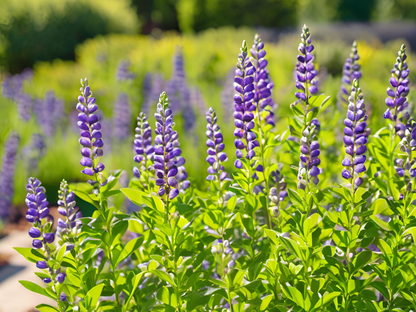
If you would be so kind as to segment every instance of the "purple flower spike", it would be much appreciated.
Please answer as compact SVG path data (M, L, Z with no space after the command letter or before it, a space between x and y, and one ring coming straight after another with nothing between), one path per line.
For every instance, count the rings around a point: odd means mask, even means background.
M242 149L246 151L246 158L250 160L255 156L254 148L259 145L255 133L251 131L255 127L254 117L254 113L256 110L256 106L253 102L255 94L254 92L254 77L255 69L252 64L252 58L248 57L247 50L247 46L244 40L238 59L237 67L235 73L234 85L237 92L234 97L234 102L235 110L234 115L236 128L233 134L238 138L234 141L237 148L236 157L241 159L243 155ZM240 167L241 161L235 164L237 168Z
M129 70L130 64L131 66L130 61L126 60L122 60L119 64L117 70L116 76L116 80L120 81L127 80L132 80L134 79L136 75L132 72Z
M227 177L227 173L224 170L222 163L228 160L227 155L223 151L225 147L223 140L223 136L220 128L217 123L217 116L215 111L213 108L209 108L208 112L206 114L207 125L207 129L206 134L208 138L206 144L208 147L208 153L207 162L211 165L208 169L209 176L208 174L207 180L212 181L222 181Z
M114 124L114 134L117 139L123 140L130 136L131 126L131 110L128 97L126 93L120 93L114 106L113 122Z
M255 68L254 81L255 92L254 98L254 102L256 105L259 113L264 110L268 112L268 114L265 118L266 123L270 124L275 127L274 116L273 112L276 108L273 102L272 97L272 90L274 85L269 76L269 72L267 68L267 60L265 59L266 53L264 49L264 44L258 34L256 34L254 39L254 43L252 48L250 51L253 58L253 64Z
M173 130L173 116L172 111L169 107L169 101L166 92L163 92L160 96L158 105L157 106L157 113L155 113L156 125L155 131L156 135L155 141L156 143L154 160L155 164L154 167L157 178L155 183L160 186L158 193L161 197L165 195L172 199L179 195L179 187L185 189L190 186L187 182L187 174L184 167L185 159L179 155L181 155L181 149L179 148L178 133Z
M59 204L58 211L62 216L66 217L65 221L59 218L58 221L57 231L56 234L59 239L60 243L68 243L72 244L73 242L72 236L77 234L81 228L82 222L78 219L82 217L82 213L78 211L80 209L76 205L75 197L75 193L69 190L67 181L63 180L60 185L60 188L58 192L58 206ZM66 249L71 248L69 244Z
M94 114L97 111L98 107L95 103L95 99L92 94L86 78L81 80L81 96L78 97L78 103L76 107L79 112L78 117L78 125L80 129L81 137L79 141L83 147L81 151L83 158L81 161L81 165L85 167L81 172L89 176L92 176L104 170L104 164L95 162L97 158L103 155L103 143L101 130L101 125L99 121L98 115Z
M137 163L140 164L140 168L134 167L133 173L136 178L140 178L141 172L148 170L147 165L148 160L150 160L154 153L155 149L152 143L152 131L149 123L145 114L142 111L137 118L137 126L135 130L136 132L134 144L136 155L133 160Z
M365 112L365 108L363 96L357 79L354 78L351 89L351 94L348 99L348 110L347 115L349 120L354 120L349 123L345 123L344 134L344 140L346 152L345 158L342 162L342 164L345 168L342 173L343 178L350 181L351 184L356 187L362 184L362 178L359 177L366 173L365 163L366 159L365 155L367 148L366 149L367 140L366 125L367 115Z
M14 177L15 173L16 159L20 138L16 133L12 133L5 143L0 175L0 218L4 220L9 216L10 210L11 205L14 192Z
M360 59L357 50L357 43L355 40L352 45L351 51L349 56L346 60L343 70L342 82L340 95L339 97L341 102L348 104L348 98L351 93L351 87L353 79L357 79L357 80L361 78L360 65L356 62Z
M315 118L311 123L307 125L305 129L302 133L302 137L300 141L301 144L300 149L300 157L298 177L299 181L298 188L303 189L312 182L316 185L320 182L318 176L322 171L318 168L321 162L319 158L320 152L320 146L317 140L317 133L319 130L319 123Z
M408 66L406 61L407 57L406 53L406 46L402 45L398 53L398 56L395 63L391 73L390 83L391 87L387 88L387 94L388 96L385 101L388 108L384 115L384 119L389 119L396 123L398 122L399 118L405 115L405 110L408 106L407 97L409 93L409 86L408 88L409 80L408 78L409 72Z
M49 214L48 203L46 199L45 190L41 185L41 182L35 178L30 178L26 187L27 192L26 201L28 208L26 215L28 222L33 223L32 227L29 231L29 235L34 239L31 246L35 249L39 249L43 248L48 249L47 244L53 243L55 239L55 234L47 231L53 227L49 224L53 220ZM46 263L37 262L37 266L40 268L44 268Z
M314 58L312 54L314 47L311 43L311 38L310 33L308 28L304 25L302 29L301 42L298 47L300 53L297 57L296 72L297 81L296 79L296 87L299 91L295 94L299 102L302 102L303 106L307 109L309 104L309 98L318 92L317 83L318 83L317 78L318 73L314 66L313 62Z

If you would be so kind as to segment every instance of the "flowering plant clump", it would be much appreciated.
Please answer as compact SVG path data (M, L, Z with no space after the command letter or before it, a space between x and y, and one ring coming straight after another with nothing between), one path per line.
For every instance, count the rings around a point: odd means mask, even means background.
M81 92L77 105L82 159L80 163L87 181L73 184L63 180L58 191L58 221L52 218L45 188L37 178L30 178L27 187L27 220L31 225L29 232L33 248L15 248L27 260L36 264L39 283L20 281L25 288L54 300L56 305L40 304L36 308L42 312L109 311L125 312L168 311L186 312L264 311L279 312L416 311L416 227L415 223L416 127L407 100L411 84L404 46L400 49L387 92L386 126L372 133L368 127L370 118L364 103L365 88L360 87L361 77L356 42L345 65L342 83L343 98L349 105L338 105L328 96L318 93L317 81L319 65L315 60L310 30L303 26L296 67L296 82L293 86L293 103L287 106L292 113L287 119L288 128L282 131L280 125L283 116L275 116L276 105L272 98L273 83L267 65L265 45L257 34L250 52L244 40L240 51L234 77L234 95L224 102L234 101L234 132L228 134L217 111L210 107L205 115L207 156L204 169L205 189L196 185L185 169L186 149L182 150L179 142L190 138L174 122L179 114L186 115L175 93L172 108L168 92L152 89L144 107L156 119L153 129L145 113L138 114L131 156L135 163L129 187L120 187L121 170L110 171L98 160L103 158L104 139L97 112L98 108L86 78L81 80ZM182 92L182 99L187 98L187 88L184 84L183 57L181 53L177 60L175 92ZM12 135L5 163L4 172L12 170L18 139ZM335 120L338 129L327 129L328 109L331 105L342 113L342 120ZM128 63L121 63L117 76L119 80L131 80L136 76L128 70ZM344 144L334 153L329 149L328 136ZM228 167L226 149L233 138L235 152ZM126 197L139 208L131 214L124 205ZM88 203L94 212L90 215L78 207L83 202ZM331 184L328 171L334 172L336 184ZM185 127L188 132L197 120L191 120ZM154 78L151 88L163 85ZM128 136L128 129L120 129L120 133ZM335 161L327 164L330 152ZM122 111L115 119L125 119ZM116 110L124 110L120 104Z

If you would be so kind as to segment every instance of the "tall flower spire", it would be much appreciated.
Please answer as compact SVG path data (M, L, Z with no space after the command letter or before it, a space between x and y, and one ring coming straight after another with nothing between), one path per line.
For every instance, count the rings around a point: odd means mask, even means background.
M155 142L157 145L155 149L155 164L154 166L157 178L155 182L159 187L158 195L162 197L166 194L169 199L173 199L179 195L178 182L176 178L178 171L178 167L184 164L185 160L181 158L183 160L180 164L175 161L175 157L180 156L181 152L180 148L178 146L178 133L173 130L173 118L172 111L169 107L169 101L166 92L163 92L160 96L158 105L157 106L157 113L155 113L156 123L156 127L155 131L156 135Z
M147 162L152 156L154 152L154 147L152 143L152 130L145 114L142 111L137 118L137 126L135 130L136 132L134 143L136 155L135 154L134 161L139 164L140 164L140 168L134 167L133 173L136 178L140 178L141 172L147 170L146 165L147 167Z
M12 202L14 191L14 178L16 163L16 158L20 139L17 133L12 133L5 143L4 150L4 154L2 159L0 175L0 218L5 219L9 216L10 210L9 210Z
M367 171L365 166L367 146L366 148L367 140L367 136L366 131L367 125L366 121L368 117L366 113L362 92L359 86L358 80L354 79L352 86L352 91L350 97L348 98L349 102L347 114L347 118L344 121L345 126L344 131L344 140L346 155L345 159L342 161L342 165L346 167L342 172L342 177L350 182L352 186L352 189L359 186L363 183L362 175Z
M80 163L86 168L81 172L89 176L92 176L104 170L105 166L101 163L96 163L96 158L103 156L103 150L102 148L104 144L102 138L101 125L97 114L93 114L98 110L98 106L95 103L95 99L92 94L86 78L81 80L81 94L78 98L78 103L76 107L79 112L78 117L78 125L80 129L81 137L79 141L82 146L81 153L83 157Z
M354 79L361 79L360 65L356 62L359 60L359 56L357 48L357 43L358 42L354 41L351 48L351 51L348 58L346 59L343 70L342 82L340 96L340 101L348 104L348 99L351 93L351 86Z
M212 181L222 181L227 177L227 173L224 170L222 163L228 160L227 155L223 151L225 147L223 140L223 136L220 128L217 123L217 116L215 110L210 107L206 114L207 125L207 129L206 134L208 138L206 144L208 147L207 153L208 153L207 161L210 165L208 169L209 176L208 174L207 180Z
M246 150L246 158L250 160L255 156L254 148L259 145L256 134L252 130L255 126L254 117L254 113L256 110L256 106L253 102L254 96L254 78L253 76L255 69L252 64L252 59L248 56L247 49L247 45L244 40L242 46L238 59L237 67L235 73L235 89L237 93L234 96L234 102L235 110L234 115L236 128L233 134L236 136L235 143L237 159L235 163L235 168L242 169L242 163L240 159L244 156L243 151Z
M398 120L403 114L405 109L408 107L407 96L409 93L409 86L408 88L409 80L408 78L409 72L408 66L406 61L407 57L406 53L406 46L402 45L398 53L398 56L395 63L391 73L390 83L391 87L387 88L387 93L388 97L386 98L385 102L388 107L384 114L384 118L392 120L396 124Z
M309 98L318 92L317 83L317 72L313 63L314 57L312 54L314 47L311 41L311 36L308 28L304 25L302 29L301 40L298 49L300 53L297 57L298 63L297 61L296 70L297 73L296 88L300 91L295 94L299 101L301 102L305 109L308 109L309 103Z
M270 81L269 74L267 67L268 62L265 58L266 52L264 48L264 44L258 34L256 34L254 39L254 43L252 48L250 51L253 58L253 64L255 68L254 79L254 85L255 89L254 102L256 104L259 114L264 110L268 111L267 117L265 119L266 122L274 126L273 100L271 96L274 83Z

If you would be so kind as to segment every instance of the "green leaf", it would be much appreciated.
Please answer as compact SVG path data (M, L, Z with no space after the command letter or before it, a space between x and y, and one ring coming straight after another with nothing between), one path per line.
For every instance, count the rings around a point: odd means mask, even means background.
M299 206L304 207L305 204L303 200L300 196L295 190L289 189L288 190L288 195L292 203L294 204L301 205Z
M142 196L146 196L146 194L138 190L127 188L122 188L121 191L127 198L135 204L140 206L143 205L143 201Z
M168 305L170 305L170 294L168 288L165 286L164 286L158 291L157 296L157 298L165 304Z
M312 311L321 311L321 308L330 303L337 297L341 295L341 292L333 292L323 296L314 306L312 309ZM319 309L319 310L316 309L320 308Z
M51 296L44 288L32 282L22 280L18 282L21 284L27 289L31 291L45 296L48 297L53 300L56 300L56 297Z
M47 304L41 304L35 307L41 312L59 312L59 310L58 309Z
M176 287L176 284L173 280L171 276L167 273L163 271L159 270L151 270L151 273L155 274L158 277L162 280L170 284L171 285Z
M47 259L40 253L40 252L32 248L28 248L14 247L13 249L15 250L24 257L27 261L35 263L38 261Z
M88 308L89 306L89 311L91 311L95 310L99 299L101 295L103 289L105 285L104 284L100 284L90 289L86 295L85 299L87 306Z
M273 295L269 295L265 297L262 300L262 302L260 306L260 311L262 311L266 310L266 309L270 303L274 296Z
M392 230L387 222L383 221L376 216L374 215L370 216L370 218L381 228L386 231L390 231Z

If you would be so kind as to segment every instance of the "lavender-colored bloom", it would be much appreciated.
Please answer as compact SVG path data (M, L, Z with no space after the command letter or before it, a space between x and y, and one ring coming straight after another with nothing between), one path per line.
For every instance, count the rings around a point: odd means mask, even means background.
M63 292L61 293L59 299L60 297L60 301L65 302L67 301L67 295Z
M31 171L35 171L38 167L39 160L42 158L45 152L45 146L46 148L44 137L43 135L34 133L31 138L31 143L28 147L26 151L26 155L30 155L29 160L29 168Z
M10 74L6 75L5 79L2 84L2 96L11 100L16 101L18 95L22 93L23 91L23 85L24 81L32 79L33 75L33 70L29 68L24 69L22 73L11 76Z
M265 120L268 123L275 126L273 108L272 91L274 84L270 81L269 76L269 72L267 68L266 69L268 63L266 59L265 60L266 52L264 49L264 44L258 34L256 34L254 39L254 43L252 48L250 51L253 58L253 64L255 68L254 79L254 85L255 89L254 94L254 103L256 104L259 115L264 109L269 112Z
M201 114L205 114L206 110L206 104L202 95L202 93L200 89L196 87L195 87L191 89L190 97L190 101L192 104L192 105L196 107L200 113Z
M132 80L134 79L136 75L132 72L129 70L130 64L131 66L130 61L126 60L122 60L119 64L117 70L116 76L116 80L120 81L127 80Z
M347 113L347 117L344 121L345 126L344 131L344 139L343 137L346 152L346 156L342 163L345 168L342 173L343 178L350 181L353 185L358 186L362 184L362 173L365 173L366 169L365 164L366 158L365 154L367 150L366 143L367 145L367 135L366 130L367 126L366 122L368 118L366 113L362 91L359 87L358 80L354 79L351 90L351 94L348 99L349 103Z
M165 85L165 82L163 78L162 74L158 73L159 74L147 74L145 78L143 86L144 92L144 99L141 110L146 114L150 113L149 112L149 109L153 103L157 103L159 98L160 92L164 89ZM151 80L151 85L149 90L149 84L148 80Z
M54 133L56 133L56 129L59 125L61 121L64 116L64 104L63 100L56 98L54 91L47 91L45 95L44 101L36 99L34 102L34 112L37 117L38 124L40 125L43 131L46 136L53 136Z
M361 79L360 65L356 62L359 60L359 56L357 52L357 43L355 40L352 45L351 51L349 56L346 60L343 70L342 82L340 96L340 101L344 103L348 104L348 99L351 93L351 86L354 79Z
M300 157L298 177L299 179L298 188L303 189L312 182L316 185L320 182L318 176L321 172L318 166L320 165L320 146L317 140L317 134L318 130L316 125L320 123L315 120L307 125L305 129L302 133L302 137L300 141L301 144L300 149Z
M33 71L30 69L25 69L21 74L17 74L13 76L7 75L5 79L2 84L2 93L3 97L13 100L16 103L19 115L20 118L25 121L29 121L31 117L32 99L29 95L23 92L23 84L25 80L30 80L33 75Z
M234 80L236 93L234 97L235 113L234 111L235 124L236 128L233 134L236 136L235 143L237 160L234 165L239 169L243 167L240 158L243 158L243 150L246 150L246 158L250 160L255 156L254 148L259 145L256 135L252 130L255 126L254 115L256 111L256 106L253 102L254 96L254 78L253 76L255 69L252 64L252 60L247 53L247 46L244 40L238 59L237 67L235 73L236 75Z
M212 181L222 181L227 178L227 174L224 170L222 163L228 160L226 153L224 152L225 146L223 142L223 136L220 128L217 123L217 116L215 110L210 107L206 115L207 125L207 129L206 134L208 138L206 142L208 149L207 151L208 155L206 159L210 165L208 169L209 176L208 174L207 180Z
M313 63L314 57L312 54L314 47L311 43L310 33L308 28L304 25L302 29L301 40L298 49L301 53L297 56L296 73L297 77L296 84L296 88L300 91L295 94L299 102L301 102L305 109L308 109L309 103L309 98L318 92L317 83L317 71L316 71Z
M414 164L414 160L413 153L416 149L416 123L412 117L407 122L402 117L402 121L406 122L406 124L399 122L396 124L395 128L397 135L401 138L401 142L399 144L400 150L403 154L400 155L401 157L395 160L395 169L397 173L400 177L404 177L405 182L409 191L412 189L411 182L412 178L416 177L416 170Z
M127 94L123 93L120 93L114 106L114 115L113 119L114 127L114 136L119 140L123 140L130 136L131 124L131 110Z
M98 106L95 103L95 99L92 94L86 78L83 81L81 78L81 94L78 98L78 103L76 107L79 112L78 117L78 125L80 129L81 137L79 141L82 146L81 153L83 157L81 160L80 164L86 168L80 172L90 176L92 176L104 170L104 165L101 163L95 164L95 159L103 155L103 150L102 148L104 144L102 138L101 125L97 114L93 114L98 110Z
M169 107L169 101L165 91L160 96L158 105L157 106L157 113L155 113L156 123L156 127L155 131L156 135L155 142L156 143L154 160L155 162L154 166L156 174L156 179L155 183L159 186L159 191L158 193L161 197L165 195L171 200L179 195L179 183L177 177L179 171L179 167L183 167L185 160L181 155L181 149L179 148L178 133L173 130L173 116L172 111Z
M226 77L225 80L224 87L221 93L221 100L223 108L224 114L224 122L228 122L234 111L233 103L234 89L234 84L235 72L234 68L228 72Z
M136 132L134 143L135 150L136 154L133 160L137 163L140 164L140 168L135 167L133 170L133 173L136 178L140 178L141 172L147 170L147 163L153 155L155 149L152 143L152 131L149 123L145 114L142 111L137 118L137 126L135 130Z
M82 214L76 206L75 194L72 190L70 193L67 181L63 180L60 185L60 188L58 192L58 211L62 216L66 217L64 222L60 217L58 220L57 235L61 244L68 243L67 250L73 249L73 245L75 242L75 237L82 226L82 222L78 219L82 217Z
M28 121L30 120L31 116L32 99L31 96L25 93L21 93L16 96L16 99L15 99L19 115L20 118L27 122Z
M33 227L29 230L29 234L33 239L33 236L37 237L32 241L32 247L36 249L44 248L48 256L48 251L47 244L50 244L54 242L55 237L54 233L48 232L46 231L53 226L45 226L49 223L54 221L49 221L52 219L49 215L48 202L46 199L45 190L41 185L41 183L38 179L34 178L30 178L26 187L27 193L26 199L25 201L28 207L28 210L26 214L26 218L28 222L33 223ZM39 232L42 236L38 236ZM44 264L39 264L42 266Z
M408 77L409 75L409 71L408 66L406 61L407 57L406 53L406 46L402 45L398 53L398 56L395 63L391 73L390 83L391 87L387 88L387 94L388 96L385 101L388 108L384 114L384 118L392 120L396 123L400 117L404 114L404 110L408 107L407 96L409 93L409 86L408 88L409 81Z
M4 148L4 153L2 158L2 162L0 176L0 218L4 220L9 216L10 209L14 192L14 178L16 162L16 157L18 149L19 143L19 137L16 133L12 133L5 143Z

